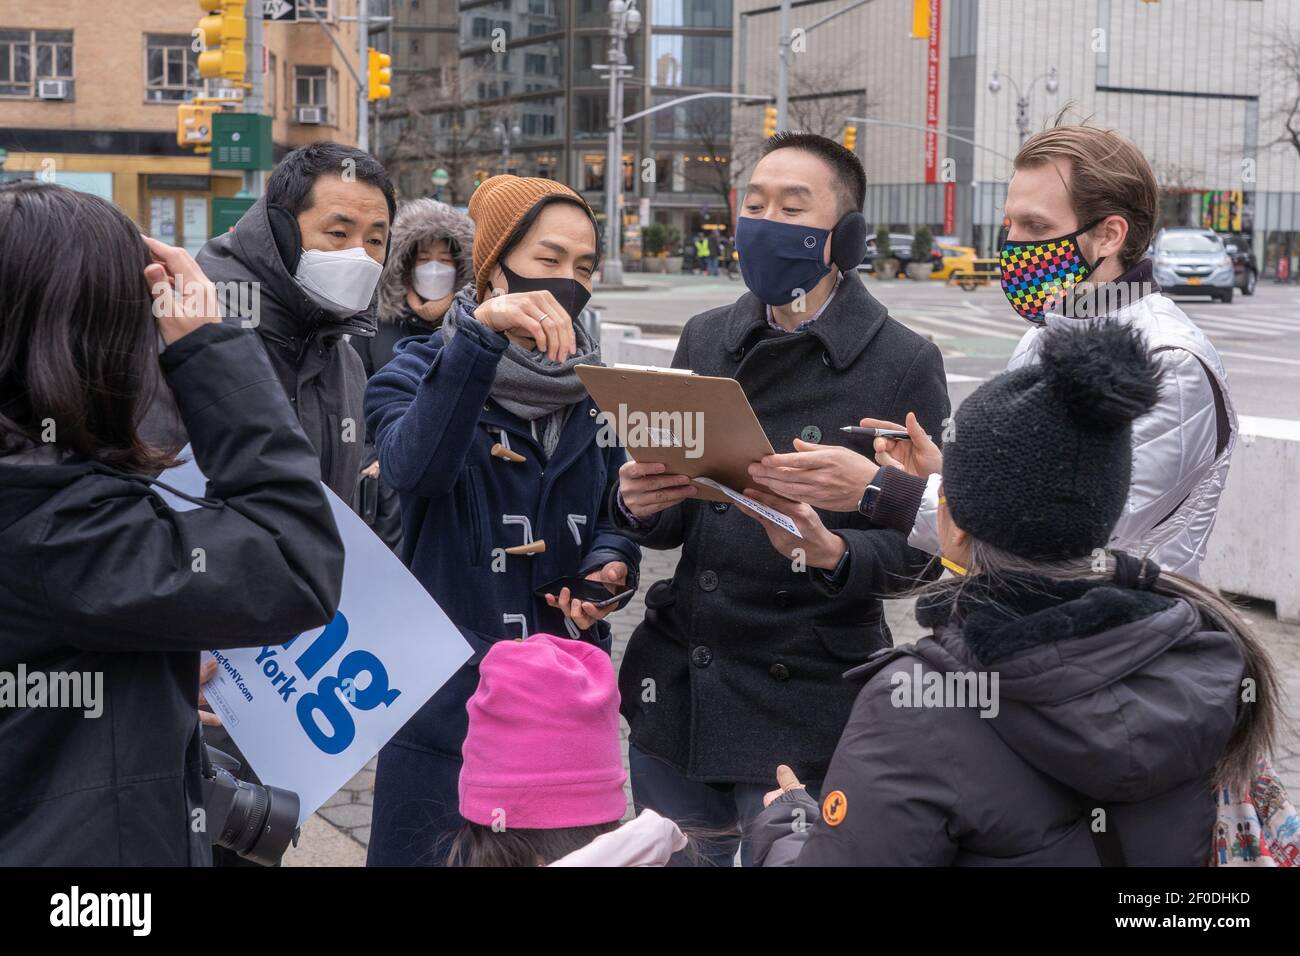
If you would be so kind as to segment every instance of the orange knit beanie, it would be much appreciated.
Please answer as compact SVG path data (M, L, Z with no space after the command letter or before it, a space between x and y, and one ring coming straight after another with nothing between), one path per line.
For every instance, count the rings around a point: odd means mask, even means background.
M520 220L545 196L559 195L574 199L590 214L590 208L579 194L564 184L549 179L501 174L485 180L472 193L468 206L469 215L476 225L472 259L478 300L484 301L491 271Z

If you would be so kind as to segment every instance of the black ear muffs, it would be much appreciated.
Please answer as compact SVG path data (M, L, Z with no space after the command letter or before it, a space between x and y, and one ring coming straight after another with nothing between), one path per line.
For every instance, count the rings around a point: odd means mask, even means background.
M282 261L289 275L294 275L302 253L302 242L300 229L295 216L287 207L268 203L266 207L267 218L274 241Z
M831 251L833 264L842 272L849 272L861 264L866 252L867 224L863 215L858 211L844 214L831 232Z

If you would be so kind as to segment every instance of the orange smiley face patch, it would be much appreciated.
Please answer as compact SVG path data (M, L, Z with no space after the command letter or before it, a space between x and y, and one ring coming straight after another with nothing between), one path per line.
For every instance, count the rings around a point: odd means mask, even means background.
M822 815L825 822L830 826L838 826L845 818L847 807L847 800L845 794L839 790L834 790L825 796L822 807Z

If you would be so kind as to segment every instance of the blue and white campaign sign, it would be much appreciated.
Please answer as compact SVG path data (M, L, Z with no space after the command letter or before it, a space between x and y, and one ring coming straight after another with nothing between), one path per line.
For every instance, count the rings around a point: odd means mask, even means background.
M471 657L471 649L453 623L394 554L347 505L326 489L346 550L341 601L337 615L327 626L289 638L282 644L210 652L219 664L217 675L203 687L206 698L262 782L297 792L301 802L300 824L353 777L442 685ZM159 476L160 480L191 496L202 497L207 483L186 448L188 462ZM174 510L189 510L197 505L155 488Z

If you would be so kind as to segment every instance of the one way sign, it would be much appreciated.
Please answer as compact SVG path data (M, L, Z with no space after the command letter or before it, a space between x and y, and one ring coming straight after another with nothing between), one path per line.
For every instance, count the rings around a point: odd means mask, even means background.
M287 22L298 22L297 4L291 0L263 0L263 10L262 17L263 21Z

